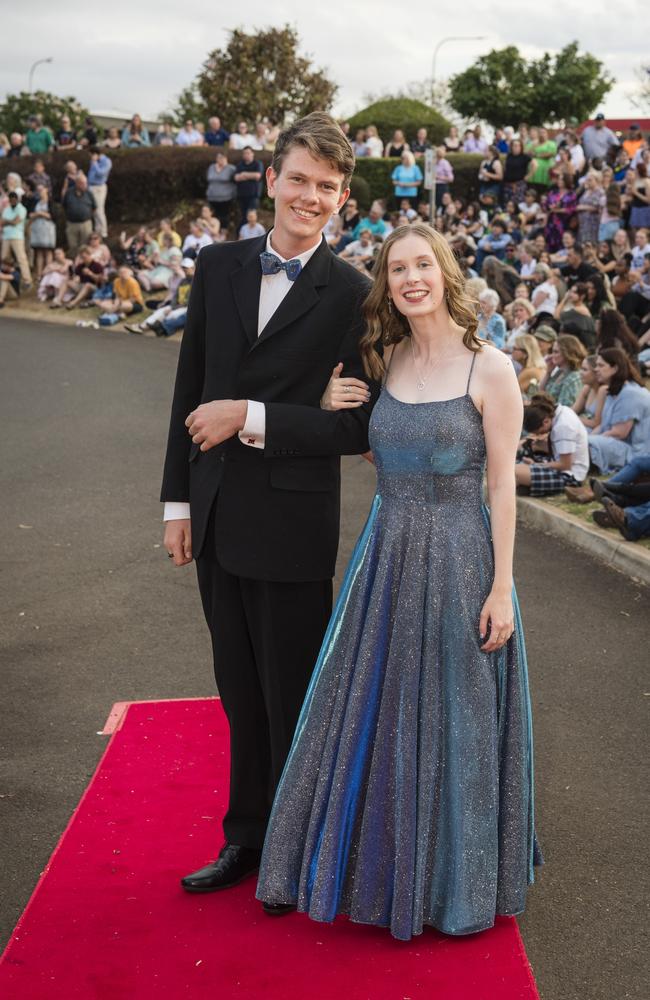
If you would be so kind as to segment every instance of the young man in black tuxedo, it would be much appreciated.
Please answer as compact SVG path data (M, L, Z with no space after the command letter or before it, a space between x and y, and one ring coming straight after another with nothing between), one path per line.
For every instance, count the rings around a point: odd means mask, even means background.
M161 498L165 503L165 547L177 567L196 559L201 598L212 638L216 682L230 726L231 771L229 807L223 822L226 843L217 861L180 880L186 891L203 892L230 887L257 870L272 802L332 607L332 585L339 534L340 455L367 452L369 415L377 388L372 387L365 405L336 412L321 410L319 402L334 367L342 361L345 376L364 378L358 347L363 328L361 306L370 285L367 278L331 253L322 235L325 224L345 204L355 160L349 142L331 117L316 111L281 133L266 175L269 195L275 200L275 228L260 238L206 247L199 253L177 372Z

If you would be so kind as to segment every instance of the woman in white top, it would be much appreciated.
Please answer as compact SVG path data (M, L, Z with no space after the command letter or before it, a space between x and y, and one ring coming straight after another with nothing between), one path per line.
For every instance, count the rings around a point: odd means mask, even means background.
M549 459L538 462L526 456L514 466L517 486L528 487L531 498L562 493L566 486L579 486L587 475L590 462L589 455L588 432L575 412L567 406L557 405L551 397L543 392L532 397L530 404L524 410L523 426L529 437L539 439L548 437Z
M366 127L366 146L368 150L368 156L376 158L382 158L384 151L384 145L378 134L377 128L373 124Z

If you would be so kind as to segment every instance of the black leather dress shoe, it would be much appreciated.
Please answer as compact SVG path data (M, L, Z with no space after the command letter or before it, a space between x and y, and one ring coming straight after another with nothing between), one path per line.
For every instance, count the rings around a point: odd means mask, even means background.
M297 908L295 904L271 903L263 902L263 912L270 916L281 916L296 911Z
M226 844L221 851L217 860L201 869L181 879L181 885L186 891L196 893L210 892L232 887L238 884L251 875L258 871L262 852L258 849L253 849L231 844Z

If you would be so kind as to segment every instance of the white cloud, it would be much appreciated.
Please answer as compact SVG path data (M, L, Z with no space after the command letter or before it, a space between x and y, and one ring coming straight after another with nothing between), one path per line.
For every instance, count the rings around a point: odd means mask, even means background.
M52 55L54 63L36 68L35 86L60 94L73 94L91 108L120 107L153 116L172 103L177 93L195 77L208 51L224 44L228 30L291 23L299 30L303 50L340 85L337 111L349 114L359 106L364 93L399 87L430 75L433 50L438 41L450 35L486 35L486 41L450 42L439 49L437 75L444 78L467 67L481 53L513 43L527 56L557 50L573 38L602 61L619 82L604 103L604 112L617 117L634 113L626 95L634 86L634 68L646 58L645 33L631 29L643 23L644 9L640 0L620 0L616 5L596 0L586 7L581 0L549 0L536 8L519 0L497 0L489 6L482 0L466 0L462 6L449 0L433 5L429 0L413 0L404 10L389 0L357 0L356 4L336 2L307 10L303 1L285 0L270 7L261 0L247 0L244 19L207 0L196 0L190 7L176 2L114 0L98 13L66 0L53 7L48 0L32 0L24 9L14 4L3 12L3 56L0 66L0 96L26 88L30 65L37 59Z

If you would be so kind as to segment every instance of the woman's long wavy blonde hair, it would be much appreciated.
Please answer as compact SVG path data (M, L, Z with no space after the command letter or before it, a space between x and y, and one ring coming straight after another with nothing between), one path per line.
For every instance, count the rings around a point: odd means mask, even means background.
M385 369L383 359L377 349L377 345L389 346L398 343L410 334L410 327L406 317L395 308L389 309L388 288L388 257L394 244L409 235L419 236L429 244L443 275L446 305L451 319L464 329L463 342L468 349L475 352L481 349L481 342L476 333L478 322L478 302L466 294L465 279L447 240L426 223L417 223L398 227L387 237L380 250L373 269L373 286L363 304L363 312L366 323L366 331L360 342L360 350L365 371L369 377L378 381L382 379Z

